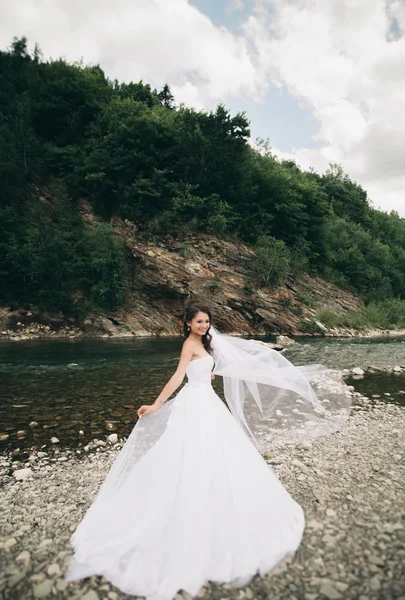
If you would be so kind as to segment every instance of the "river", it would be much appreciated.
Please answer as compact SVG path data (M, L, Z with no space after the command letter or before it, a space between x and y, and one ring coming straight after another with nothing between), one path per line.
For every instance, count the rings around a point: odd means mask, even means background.
M4 341L0 343L0 449L49 446L52 435L58 438L61 446L78 447L93 439L115 431L121 436L128 435L137 419L136 411L141 404L152 403L176 367L181 344L181 338L168 338L33 340L21 342ZM405 365L405 338L363 339L298 338L295 346L285 352L285 356L295 364L321 363L331 367L343 368L372 365L382 368L391 365ZM348 381L358 390L367 395L378 394L390 401L405 403L405 374L376 374ZM220 394L221 383L219 378L213 384ZM39 425L30 426L34 422Z

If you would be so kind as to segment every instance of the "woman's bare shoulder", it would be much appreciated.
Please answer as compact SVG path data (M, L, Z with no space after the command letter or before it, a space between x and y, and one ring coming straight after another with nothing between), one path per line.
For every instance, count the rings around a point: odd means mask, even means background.
M183 343L182 349L194 349L196 346L196 342L192 340L188 339L186 339Z

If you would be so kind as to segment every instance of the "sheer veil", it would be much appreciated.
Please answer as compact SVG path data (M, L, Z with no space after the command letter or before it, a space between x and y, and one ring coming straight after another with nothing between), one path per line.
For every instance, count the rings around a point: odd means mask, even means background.
M212 372L223 377L224 393L226 401L232 414L261 453L288 443L296 443L334 432L344 424L350 413L351 393L337 373L320 365L295 367L280 353L259 342L221 334L211 327L214 367ZM98 498L115 494L125 482L134 465L156 444L169 426L175 407L174 398L169 400L156 412L137 422L98 492Z
M283 355L262 343L256 341L220 334L211 326L213 354L215 364L213 372L223 377L224 391L225 398L231 412L251 438L258 450L262 453L288 443L295 443L307 441L311 438L330 434L338 430L349 417L351 404L351 393L338 372L320 365L294 367Z

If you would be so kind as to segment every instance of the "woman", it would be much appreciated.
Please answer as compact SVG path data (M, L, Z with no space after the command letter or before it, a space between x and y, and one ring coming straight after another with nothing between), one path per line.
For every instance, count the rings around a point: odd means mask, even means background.
M185 339L177 370L152 405L144 405L138 410L139 420L108 474L96 498L72 537L75 553L65 579L72 580L95 574L102 574L124 592L145 597L149 600L171 600L181 588L194 596L206 580L244 585L257 573L264 575L286 556L294 554L300 543L305 523L303 510L291 497L259 452L292 440L297 441L336 430L348 415L349 404L347 390L338 380L327 379L319 368L296 368L277 352L255 342L219 335L211 326L211 313L207 307L192 305L187 309L184 326ZM230 411L212 389L211 379L215 360L214 372L224 377L224 390ZM189 380L173 400L167 400L183 381L186 373ZM310 382L311 377L322 391L323 401L318 399ZM335 410L325 408L331 400L332 396Z

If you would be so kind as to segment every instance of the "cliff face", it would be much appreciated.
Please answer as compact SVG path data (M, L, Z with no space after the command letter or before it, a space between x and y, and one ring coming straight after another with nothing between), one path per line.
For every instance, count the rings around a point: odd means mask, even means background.
M258 288L252 269L255 253L244 244L205 234L186 234L181 241L168 236L153 240L139 233L134 223L115 218L112 222L115 232L124 240L128 253L128 277L132 285L124 305L115 311L100 315L90 314L83 321L65 320L62 315L49 315L33 308L12 312L6 309L0 310L0 332L3 336L38 337L53 335L125 336L168 335L179 335L184 307L192 300L209 305L213 313L215 325L223 332L261 335L278 333L299 334L299 324L307 319L311 320L319 307L327 306L343 312L364 306L359 298L323 280L306 276L298 282L272 289ZM91 227L97 220L87 203L82 202L79 211L86 226Z

